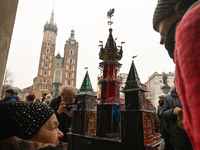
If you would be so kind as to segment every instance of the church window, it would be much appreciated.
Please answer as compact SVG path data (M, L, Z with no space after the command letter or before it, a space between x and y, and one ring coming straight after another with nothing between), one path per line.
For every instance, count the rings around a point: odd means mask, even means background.
M73 60L71 59L70 59L70 63L71 65Z
M71 56L72 54L73 56L74 52L71 48L70 53Z
M49 48L47 48L46 52L49 53Z
M69 67L69 70L72 70L71 64Z
M71 73L69 73L69 78L71 78Z
M46 55L46 60L48 60L48 55Z
M51 32L49 32L49 40L51 40Z
M70 85L70 79L68 82L68 85Z
M50 44L50 40L47 45L49 48Z
M59 81L60 83L61 79L61 71L60 70L56 70L55 75L55 81Z
M45 68L49 67L48 66L47 62L46 64L45 62Z
M44 73L45 77L47 75L47 71L45 69Z

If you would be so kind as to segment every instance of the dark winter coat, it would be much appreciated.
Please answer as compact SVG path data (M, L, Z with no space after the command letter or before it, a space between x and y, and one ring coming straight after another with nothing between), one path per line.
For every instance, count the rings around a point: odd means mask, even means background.
M160 131L160 124L158 116L156 112L156 108L154 107L153 106L155 113L154 111L153 116L154 122L155 132L159 133Z
M163 103L159 101L158 100L159 104L157 111L157 115L159 119L159 122L160 126L159 124L160 129L160 133L163 134L162 130L163 132L163 126L162 119L161 115L160 115L162 110L163 104Z
M192 147L190 140L187 134L184 129L180 128L177 124L177 115L174 115L173 112L174 108L178 107L182 108L182 105L175 88L170 94L166 96L164 100L164 104L162 110L162 114L161 114L163 119L167 121L171 121L172 123L171 131L170 132L171 138L173 145L175 148L184 149L190 149L188 148Z
M57 111L59 108L61 101L61 96L60 96L53 98L50 102L49 106L57 112L55 113L59 122L59 124L58 128L62 131L64 135L62 139L61 140L61 141L66 142L68 142L68 134L67 134L69 130L69 129L71 126L71 122L72 118L70 117L65 113L58 114Z
M15 94L14 94L9 97L5 98L0 102L12 102L20 100L19 99L17 95Z

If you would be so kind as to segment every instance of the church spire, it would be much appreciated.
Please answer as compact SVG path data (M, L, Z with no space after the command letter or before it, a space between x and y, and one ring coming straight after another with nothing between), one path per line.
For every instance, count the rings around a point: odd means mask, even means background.
M51 15L50 21L49 24L54 24L54 10L53 8Z
M48 20L44 26L44 31L49 30L54 31L56 34L58 29L56 23L54 23L54 7L51 14L51 17L49 22L48 24Z

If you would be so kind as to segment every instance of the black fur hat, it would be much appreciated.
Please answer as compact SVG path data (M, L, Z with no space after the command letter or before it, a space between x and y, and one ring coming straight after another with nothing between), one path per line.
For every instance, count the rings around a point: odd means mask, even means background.
M191 5L197 1L199 0L158 0L158 2L154 12L153 19L153 26L154 30L158 31L157 30L156 28L158 24L159 23L166 18L167 18L173 14L177 11L181 11L181 10L185 9L187 10Z
M47 105L42 103L34 102L22 102L18 101L20 102L11 102L3 103L5 102L0 103L0 122L1 120L0 127L0 141L9 138L13 136L16 136L23 139L28 140L36 134L37 132L43 125L54 113L53 109L51 108Z

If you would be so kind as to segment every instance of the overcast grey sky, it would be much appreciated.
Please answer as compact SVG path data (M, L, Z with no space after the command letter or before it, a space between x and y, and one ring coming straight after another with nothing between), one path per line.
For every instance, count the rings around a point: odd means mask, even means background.
M66 40L70 37L71 30L75 29L75 38L79 43L78 65L77 74L77 83L76 87L80 88L82 82L86 71L83 67L88 67L89 74L94 90L96 90L97 84L97 77L100 73L98 66L100 61L98 55L100 50L99 41L100 39L105 44L109 34L109 28L107 14L108 10L114 8L115 10L114 16L112 19L113 23L112 27L113 31L113 37L118 38L116 42L120 46L122 41L126 43L123 46L123 58L119 61L122 65L119 73L128 73L132 62L132 56L136 55L138 56L134 60L140 78L143 83L147 81L149 76L150 76L156 71L160 73L164 72L168 73L169 71L174 72L175 65L169 57L164 47L159 44L159 34L154 31L152 27L152 17L157 1L158 0L77 0L19 0L18 8L11 42L7 65L7 68L13 72L15 79L14 87L25 88L32 85L33 81L33 78L37 76L43 33L44 25L50 18L53 7L53 3L55 3L54 7L55 19L58 29L55 55L59 50L62 57Z

